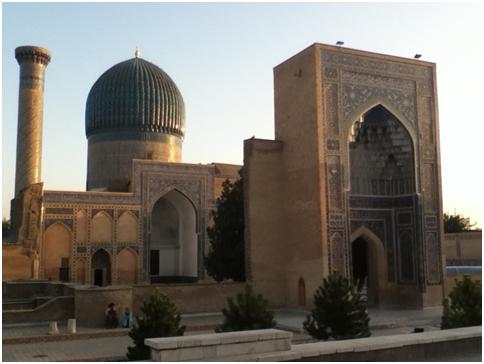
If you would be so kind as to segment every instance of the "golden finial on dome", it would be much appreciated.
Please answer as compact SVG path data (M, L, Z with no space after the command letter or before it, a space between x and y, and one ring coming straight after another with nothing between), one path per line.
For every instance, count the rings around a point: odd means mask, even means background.
M138 48L137 46L135 52L135 57L138 58L140 57L141 53Z

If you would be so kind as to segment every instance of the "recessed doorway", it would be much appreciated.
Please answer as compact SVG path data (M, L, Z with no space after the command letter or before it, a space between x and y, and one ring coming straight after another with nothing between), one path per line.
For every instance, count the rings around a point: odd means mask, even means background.
M94 285L101 286L111 285L111 267L110 256L104 249L100 249L93 255L91 264L92 270L92 280Z

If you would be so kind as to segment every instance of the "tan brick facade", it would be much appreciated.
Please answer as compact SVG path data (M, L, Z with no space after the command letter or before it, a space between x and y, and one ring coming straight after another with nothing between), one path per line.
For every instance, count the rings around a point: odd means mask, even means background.
M245 141L244 168L246 182L246 230L251 279L265 290L272 285L279 287L272 297L274 303L291 306L305 305L325 276L333 271L351 277L356 275L353 263L359 259L355 249L365 245L366 275L369 302L378 305L406 305L419 307L439 304L442 298L441 223L441 191L435 80L435 64L319 44L315 44L274 68L275 100L275 141L251 139Z

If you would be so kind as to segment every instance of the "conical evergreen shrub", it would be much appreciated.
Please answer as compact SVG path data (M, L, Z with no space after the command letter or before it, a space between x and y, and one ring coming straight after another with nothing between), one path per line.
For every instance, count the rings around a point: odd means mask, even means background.
M237 294L235 302L232 298L228 298L227 303L227 307L222 310L224 317L224 323L216 329L216 332L238 331L262 329L273 328L276 324L273 313L269 308L268 301L260 294L255 294L250 285L247 285L243 293Z
M128 347L128 351L127 356L129 360L145 360L150 359L150 348L143 343L146 338L153 338L177 336L183 336L185 330L185 326L180 326L181 319L176 307L169 299L168 297L157 291L156 294L151 296L147 302L144 302L141 308L142 316L138 317L134 325L129 334L135 345L134 347Z
M314 296L314 307L311 313L303 324L305 330L314 338L321 340L327 340L331 337L338 340L367 337L371 335L369 328L369 319L367 308L366 299L359 293L348 279L339 275L331 275L323 280L323 284L319 287Z
M441 329L446 329L482 325L482 285L480 280L474 282L469 276L465 275L462 280L455 280L456 284L448 298L444 299L443 306L443 313L441 325Z

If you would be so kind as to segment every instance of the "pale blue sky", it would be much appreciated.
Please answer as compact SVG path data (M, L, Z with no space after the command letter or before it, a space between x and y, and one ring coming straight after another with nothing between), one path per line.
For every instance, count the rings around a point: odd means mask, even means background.
M84 131L85 102L90 88L102 73L116 63L133 57L136 46L140 48L143 58L160 66L174 79L183 94L187 112L187 131L183 149L183 162L201 163L218 162L242 164L243 140L250 137L273 138L273 89L272 68L314 42L333 44L342 39L347 47L407 57L420 52L425 60L437 63L437 74L441 135L444 211L463 213L481 225L481 172L482 116L476 111L483 101L482 82L482 9L478 3L430 4L360 3L356 4L330 3L295 4L215 4L117 3L51 4L3 3L2 102L3 215L7 217L14 187L18 84L18 66L14 56L14 48L21 45L39 45L52 50L52 61L46 73L42 177L46 189L85 190L87 146Z

